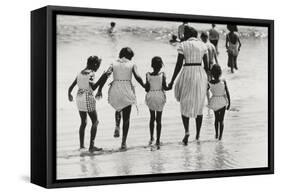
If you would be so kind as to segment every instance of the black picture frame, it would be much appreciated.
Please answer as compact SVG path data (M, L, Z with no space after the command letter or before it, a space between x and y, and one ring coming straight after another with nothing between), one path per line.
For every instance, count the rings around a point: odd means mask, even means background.
M269 174L274 174L274 20L253 19L194 15L165 13L161 13L115 10L87 8L52 6L47 6L31 12L31 182L44 187L50 188L80 186L113 184L145 182L205 178ZM92 178L56 180L56 14L87 16L111 17L122 18L174 21L185 21L203 23L232 24L261 26L268 27L268 127L268 167L264 168L256 168L214 171L192 172L161 174L141 175L112 177Z

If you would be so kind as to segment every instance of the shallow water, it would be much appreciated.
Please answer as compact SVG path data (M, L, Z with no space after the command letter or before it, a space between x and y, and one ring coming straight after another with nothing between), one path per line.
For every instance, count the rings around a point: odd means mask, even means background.
M222 37L219 43L219 62L223 69L223 77L227 80L232 102L231 110L226 112L223 142L214 141L213 112L205 108L201 137L199 142L194 141L195 131L195 121L191 120L190 125L191 136L189 145L185 147L180 144L184 131L180 117L179 104L176 102L172 91L167 92L167 101L163 113L161 141L164 143L159 151L147 146L149 135L148 123L149 119L149 112L144 102L145 91L135 82L139 111L133 108L131 118L131 124L127 143L129 149L125 152L118 151L122 139L113 139L114 121L114 110L107 102L107 84L104 88L104 98L97 102L97 109L100 122L96 139L96 145L105 148L103 152L91 155L77 151L79 147L78 130L80 120L75 102L70 103L67 99L67 90L77 74L85 65L88 55L97 55L103 58L102 65L97 73L97 77L109 66L110 62L117 58L119 50L125 46L130 46L135 52L134 60L138 67L139 73L144 77L146 72L151 70L150 65L151 58L156 55L161 56L165 64L163 70L167 75L169 81L172 75L177 55L176 47L169 45L168 41L171 33L175 33L180 23L135 21L131 22L127 20L116 19L118 32L113 38L104 33L111 19L63 16L58 18L57 81L57 165L57 178L59 179L146 174L231 169L261 167L267 166L267 61L268 54L267 45L267 28L257 28L244 26L239 28L243 34L241 51L238 60L239 71L234 74L230 74L226 66L227 56L224 46L225 42L224 38L225 26L219 24L218 28L222 33ZM207 29L210 25L198 24L191 24L201 30ZM86 131L85 142L88 143L90 126L88 125ZM73 92L74 97L76 93L76 88Z

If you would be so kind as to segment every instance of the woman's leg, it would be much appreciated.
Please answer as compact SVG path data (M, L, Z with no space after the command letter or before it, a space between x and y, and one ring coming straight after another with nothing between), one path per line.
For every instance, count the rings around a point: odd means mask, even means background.
M126 141L128 133L130 122L130 121L131 105L128 106L123 109L122 109L123 125L123 129L122 144L121 148L126 149Z
M79 115L80 115L81 122L79 130L80 147L80 149L85 148L84 143L84 138L85 130L87 123L87 113L82 111L79 111Z
M224 118L226 107L224 107L218 111L220 112L219 115L219 119L220 127L219 140L223 139L222 138L224 127Z
M88 114L91 120L92 124L91 130L90 139L89 151L97 151L101 150L101 149L94 146L95 139L97 131L98 121L97 112L95 111L91 112L88 112Z
M203 115L198 115L196 118L196 140L199 140L200 136L200 132L202 124Z
M149 144L152 144L154 140L154 128L155 118L156 120L155 115L155 111L149 110L150 112L150 121L149 125L150 129L150 139Z
M238 70L237 63L237 56L233 56L234 67L237 71Z
M162 111L157 111L156 118L157 128L156 126L157 132L157 136L156 145L158 145L159 147L160 143L160 138L161 134L162 122L161 124L162 116Z
M186 116L182 115L182 120L185 130L185 135L182 141L184 144L185 145L189 144L188 143L189 133L189 117L184 117Z
M218 139L218 135L219 123L219 110L215 111L214 112L215 116L215 120L214 124L215 128L215 138Z
M120 129L121 115L121 111L116 111L115 114L115 123L116 125L114 133L114 137L116 138L120 136Z

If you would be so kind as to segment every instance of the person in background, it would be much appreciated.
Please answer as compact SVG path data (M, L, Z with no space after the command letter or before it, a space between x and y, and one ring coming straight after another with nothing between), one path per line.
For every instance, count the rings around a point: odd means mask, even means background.
M171 41L170 39L169 42L170 44L174 46L176 46L179 41L178 42L177 36L173 34L172 37Z
M208 80L211 80L211 76L210 71L211 70L213 65L215 64L219 64L218 62L216 49L214 45L211 43L210 42L208 37L208 33L206 32L202 32L200 37L203 42L204 42L207 47L208 51L208 64L209 62L208 69L209 69L208 74Z
M157 149L160 149L160 140L162 124L162 113L166 100L165 90L167 90L172 89L167 87L166 82L166 77L164 72L160 72L160 71L163 66L163 62L161 58L156 56L152 58L151 65L153 72L148 72L146 75L146 85L147 95L146 93L145 101L149 109L150 113L150 121L149 125L150 129L150 138L149 145L152 145L154 140L153 133L154 135L154 126L156 120L156 127L157 137L155 145L156 145Z
M111 22L110 24L110 28L108 29L108 33L112 35L113 34L117 31L115 29L116 23L115 22Z
M215 46L217 54L219 54L218 47L219 37L219 33L216 29L216 25L214 24L212 24L212 27L209 31L209 39L211 43Z
M229 66L231 68L231 72L234 73L234 69L238 70L237 62L237 58L240 51L240 49L242 45L240 41L240 39L238 33L238 29L236 25L229 25L228 23L227 28L230 32L226 35L226 43L225 45L227 50L228 56L228 68Z
M215 120L214 124L215 128L215 138L221 140L224 128L224 121L225 109L229 110L230 106L230 96L228 88L225 80L221 80L220 78L222 73L221 67L218 65L214 65L211 70L212 78L213 79L209 81L208 86L208 94L210 89L212 96L210 100L208 97L208 107L214 111L215 116Z
M70 86L68 91L68 95L69 101L73 101L73 97L71 93L73 89L77 84L78 90L76 98L76 102L79 113L81 120L80 129L79 127L80 150L85 149L84 140L85 129L87 124L87 113L92 121L91 133L90 137L89 152L100 151L102 149L95 146L94 143L96 135L98 123L98 119L96 109L96 102L93 93L96 88L102 84L102 80L105 80L105 75L102 75L100 79L95 83L94 80L95 76L95 72L99 69L101 63L101 59L96 56L90 56L87 61L86 68L81 71Z
M184 21L178 28L178 37L180 41L184 41L184 30L185 26L189 25L188 24L188 22Z

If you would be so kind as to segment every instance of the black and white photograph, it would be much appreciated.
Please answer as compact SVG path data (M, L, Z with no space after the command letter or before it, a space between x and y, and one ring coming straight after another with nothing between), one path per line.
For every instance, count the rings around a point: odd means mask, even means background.
M70 15L57 14L56 19L56 175L57 180L138 175L198 172L268 167L268 62L269 54L268 27L228 23L198 23L186 20L173 21Z

